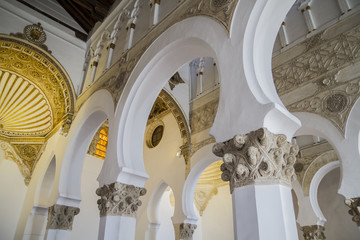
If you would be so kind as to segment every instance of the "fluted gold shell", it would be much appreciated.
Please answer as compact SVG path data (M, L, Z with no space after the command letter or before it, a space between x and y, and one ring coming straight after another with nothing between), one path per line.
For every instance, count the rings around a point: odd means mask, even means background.
M0 71L0 133L9 136L36 136L45 135L52 129L52 115L50 106L43 92L32 83L16 75L6 71Z

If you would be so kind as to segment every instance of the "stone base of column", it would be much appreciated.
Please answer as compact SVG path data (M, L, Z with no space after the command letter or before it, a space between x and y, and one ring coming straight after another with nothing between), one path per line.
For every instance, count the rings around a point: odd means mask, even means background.
M174 225L175 235L175 240L192 240L194 232L197 227L197 225L196 224L184 223L179 223L177 224L172 224Z
M326 239L324 232L325 228L323 226L317 225L311 225L309 226L305 226L301 227L301 231L303 231L303 235L305 240L322 240Z

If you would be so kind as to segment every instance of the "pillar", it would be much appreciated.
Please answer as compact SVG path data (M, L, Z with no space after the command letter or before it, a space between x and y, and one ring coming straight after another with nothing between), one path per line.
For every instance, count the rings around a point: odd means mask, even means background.
M44 239L45 234L46 230L47 221L48 213L48 207L34 206L31 211L28 218L25 229L23 239Z
M194 232L197 227L197 225L196 224L186 223L174 223L175 239L176 240L192 240Z
M310 1L305 1L304 3L300 5L299 9L303 14L308 30L309 33L316 29L316 27L313 15L311 11L311 6L309 5Z
M135 239L136 219L136 212L142 203L138 198L146 194L146 189L117 182L115 182L110 184L102 186L96 190L96 194L101 198L97 201L100 212L100 222L98 239L105 239L109 240L114 239L124 239L128 240Z
M217 156L222 157L224 162L221 166L222 176L222 180L230 182L230 190L232 194L234 227L234 238L238 240L243 240L288 239L286 240L298 239L296 224L291 191L291 183L295 178L295 172L293 166L296 160L296 155L298 152L298 146L288 142L286 136L281 134L273 134L265 128L261 128L245 135L241 134L225 142L215 144L213 148L213 153Z
M76 207L69 206L57 204L56 204L52 206L51 206L48 211L48 219L47 228L46 239L70 239L70 236L74 219L74 218L80 211L80 209Z
M301 227L302 232L303 230L303 235L305 240L322 240L326 239L326 238L324 233L325 229L323 226L317 225L312 225L308 226L305 226Z
M347 199L345 200L345 204L351 209L347 212L352 216L352 219L357 225L360 231L360 196L359 198L355 198Z

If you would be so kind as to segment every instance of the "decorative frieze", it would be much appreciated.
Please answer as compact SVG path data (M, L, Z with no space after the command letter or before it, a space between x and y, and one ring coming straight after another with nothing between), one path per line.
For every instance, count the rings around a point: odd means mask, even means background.
M209 102L200 107L197 108L191 112L191 117L190 115L192 134L197 133L209 128L212 126L215 118L218 106L218 99Z
M55 204L49 208L48 217L48 223L47 228L49 229L64 230L72 230L72 226L73 222L75 216L79 214L80 210L79 208L68 206Z
M307 226L301 227L302 232L303 230L303 235L305 240L322 240L326 239L324 232L325 228L323 226L317 225L309 225L311 226Z
M274 183L286 185L291 187L291 182L296 179L295 171L293 166L296 160L296 156L298 152L298 146L288 142L285 135L272 133L265 128L261 128L245 135L241 134L235 136L234 138L222 143L216 143L213 148L213 153L217 156L222 157L224 162L221 166L222 173L221 178L225 181L230 181L230 188L231 192L238 187L254 184L268 184Z
M101 217L106 216L126 216L135 217L138 207L140 207L142 203L138 198L146 194L146 188L135 187L134 185L129 185L117 182L102 186L104 187L97 188L96 193L100 198L97 202Z
M345 200L345 204L351 209L347 212L352 216L352 220L356 223L359 228L360 226L360 196L359 198L355 198L347 199Z

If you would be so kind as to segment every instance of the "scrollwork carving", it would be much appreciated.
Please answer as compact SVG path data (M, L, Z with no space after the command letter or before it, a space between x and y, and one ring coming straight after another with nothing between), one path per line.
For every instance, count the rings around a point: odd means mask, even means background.
M217 156L222 157L224 162L221 166L222 176L222 180L230 182L230 188L231 192L238 187L254 184L259 184L276 183L291 186L291 182L296 178L295 171L293 166L296 160L296 156L298 152L298 145L287 142L286 136L281 134L273 134L265 128L261 128L245 135L241 134L237 135L232 139L222 143L216 143L213 148L213 153Z
M75 207L68 206L55 204L49 208L48 219L48 223L47 227L48 229L67 230L72 230L72 226L73 222L75 216L79 214L80 210L79 208Z
M360 198L352 198L350 199L346 199L345 202L345 204L351 209L347 212L352 216L352 220L356 223L359 228L360 226Z
M181 223L180 226L180 239L187 239L192 238L193 235L195 230L197 227L197 225L195 224L185 223Z
M309 225L311 226L307 226L301 227L302 232L303 230L303 235L305 240L322 240L326 239L324 232L325 228L323 226L317 225Z
M100 216L126 216L135 217L138 207L140 207L142 203L138 198L146 194L146 189L144 188L136 187L132 185L123 184L123 183L116 182L104 186L97 189L96 194L101 198L97 201L100 212Z

